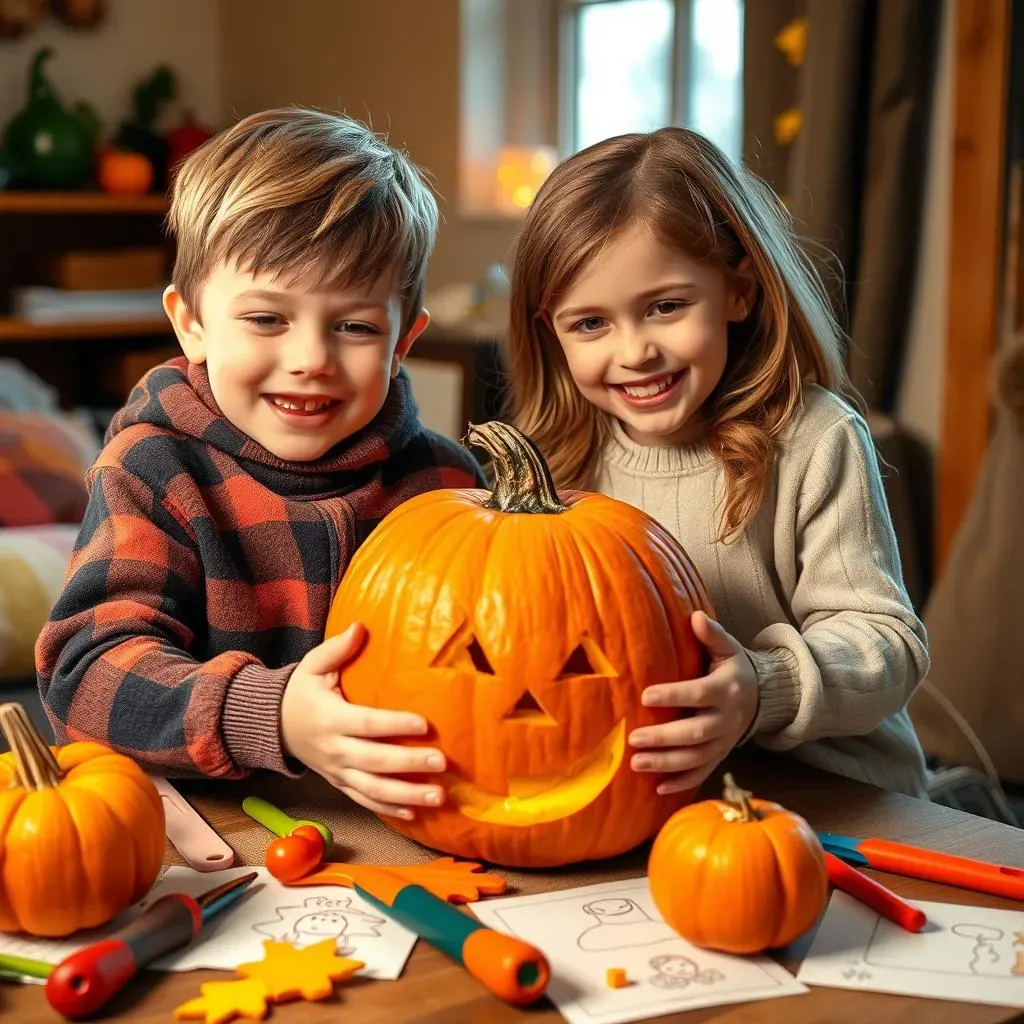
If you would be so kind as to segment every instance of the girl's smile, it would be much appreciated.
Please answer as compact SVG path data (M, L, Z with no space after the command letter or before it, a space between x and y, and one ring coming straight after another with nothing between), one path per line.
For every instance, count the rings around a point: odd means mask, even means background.
M619 398L637 410L648 410L664 406L676 399L687 372L686 368L638 380L607 385Z

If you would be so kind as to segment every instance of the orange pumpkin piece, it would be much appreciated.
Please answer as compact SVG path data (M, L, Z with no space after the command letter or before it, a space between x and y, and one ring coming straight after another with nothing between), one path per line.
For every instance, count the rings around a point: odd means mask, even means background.
M153 185L155 173L153 163L143 154L126 150L106 149L99 154L97 170L98 183L103 191L111 194L132 195L145 195Z
M805 820L775 803L755 798L737 787L731 775L725 773L723 798L694 803L673 815L657 835L648 862L649 888L654 902L666 923L693 945L734 954L752 954L785 946L811 928L824 908L828 895L828 880L821 843Z
M467 442L483 447L494 461L495 490L443 489L415 496L391 512L356 553L336 594L326 629L328 638L358 620L366 625L369 637L360 654L342 673L341 688L351 703L419 713L431 724L428 736L396 740L414 745L436 744L446 755L447 772L418 778L443 785L447 799L439 808L417 808L414 821L387 818L388 825L427 846L467 858L516 867L545 867L619 855L647 840L693 793L658 795L659 776L630 767L628 736L634 729L673 719L677 710L643 706L641 692L652 684L694 678L703 673L705 654L690 625L692 610L713 611L703 583L683 549L660 524L629 504L595 493L557 492L547 467L534 442L508 424L494 422L470 427Z
M9 703L0 707L0 724L11 750L0 755L0 931L56 938L105 924L149 891L160 870L165 847L164 807L152 781L134 761L96 742L78 742L55 748L48 747L20 705Z

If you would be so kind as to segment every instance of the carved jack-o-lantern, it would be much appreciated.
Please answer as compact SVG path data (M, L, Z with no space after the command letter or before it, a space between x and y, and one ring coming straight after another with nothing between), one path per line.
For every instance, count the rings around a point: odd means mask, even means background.
M359 620L369 628L366 647L342 673L343 694L353 703L420 713L431 725L429 736L400 742L436 744L447 756L447 771L438 780L447 790L446 804L437 809L417 808L414 822L386 819L395 829L433 848L509 866L542 867L617 855L647 840L693 794L657 795L658 775L632 770L628 737L633 729L673 718L677 710L644 707L640 694L650 684L697 677L704 671L704 653L689 624L692 610L712 608L703 584L680 545L659 524L631 505L597 494L555 491L546 465L531 440L506 424L471 426L468 439L492 455L496 477L495 490L440 490L416 496L392 511L357 552L336 595L327 628L328 637Z

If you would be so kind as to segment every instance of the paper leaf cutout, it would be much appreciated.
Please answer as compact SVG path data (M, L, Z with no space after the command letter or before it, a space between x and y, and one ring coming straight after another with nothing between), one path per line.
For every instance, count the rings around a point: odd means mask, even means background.
M239 974L250 979L258 979L266 989L268 999L274 1002L283 1002L299 998L311 1001L326 999L333 993L333 982L346 979L364 966L363 962L338 956L336 938L330 938L310 946L300 949L287 942L279 942L268 939L263 942L265 953L263 961L241 964L236 969Z
M200 985L201 996L179 1006L173 1012L178 1020L203 1019L206 1024L226 1024L239 1016L263 1020L267 1013L268 990L262 981L255 978L222 982L208 982Z
M474 902L482 896L502 894L506 888L506 881L498 875L482 873L480 863L457 861L450 857L442 857L421 865L386 866L385 870L401 877L411 884L420 885L439 898L454 903ZM334 862L328 862L312 873L288 883L295 886L337 885L348 886L360 883L360 865Z

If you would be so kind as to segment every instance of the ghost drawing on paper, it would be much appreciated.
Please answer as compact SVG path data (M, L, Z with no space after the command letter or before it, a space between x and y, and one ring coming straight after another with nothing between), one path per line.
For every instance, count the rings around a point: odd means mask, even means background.
M633 900L625 898L607 898L588 902L582 906L583 911L595 919L579 936L576 943L582 951L598 951L638 947L678 938L675 932L662 921L653 919Z
M385 920L351 905L351 898L333 899L322 897L309 897L302 904L276 908L277 920L253 926L255 931L279 941L289 942L298 948L303 948L331 937L335 938L338 955L349 955L356 950L356 937L378 937Z

